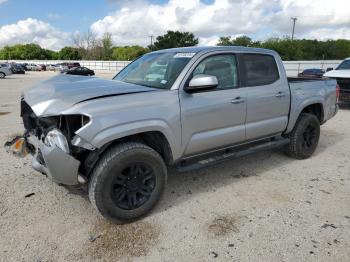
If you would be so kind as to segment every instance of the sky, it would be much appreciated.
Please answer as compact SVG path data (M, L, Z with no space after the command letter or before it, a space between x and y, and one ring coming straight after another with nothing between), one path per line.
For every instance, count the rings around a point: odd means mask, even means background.
M291 17L297 17L295 34L295 38L317 39L321 40L332 39L350 39L350 0L186 0L61 0L57 1L43 0L30 1L26 0L0 0L0 47L20 43L37 43L43 47L54 50L58 50L67 45L73 45L72 37L76 34L91 31L100 37L107 32L111 33L114 45L139 45L146 46L150 44L150 35L156 36L164 34L167 30L192 31L199 39L199 45L215 45L220 36L236 36L247 35L255 40L263 40L273 37L291 36L292 22Z

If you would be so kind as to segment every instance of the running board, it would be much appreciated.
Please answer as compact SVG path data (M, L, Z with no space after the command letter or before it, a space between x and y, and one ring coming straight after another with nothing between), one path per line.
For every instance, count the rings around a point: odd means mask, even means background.
M211 156L204 159L204 157L200 158L186 159L175 165L177 171L182 172L186 172L199 169L218 164L227 160L249 155L249 154L274 148L280 147L289 143L289 138L280 138L278 139L274 139L266 141L262 143L251 145L246 145L230 149L223 150L221 154L216 153L216 154Z

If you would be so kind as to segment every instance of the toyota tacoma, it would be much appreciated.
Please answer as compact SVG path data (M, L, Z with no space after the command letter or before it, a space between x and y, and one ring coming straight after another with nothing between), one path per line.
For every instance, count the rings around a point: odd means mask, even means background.
M21 101L21 116L23 120L25 131L23 136L8 144L16 152L30 152L34 155L32 164L35 170L47 175L56 183L86 187L92 204L101 215L116 222L132 221L146 215L155 205L160 198L167 182L167 168L172 165L181 172L200 168L254 152L280 146L285 148L288 154L297 159L306 159L314 153L320 137L320 126L337 113L337 85L334 79L317 79L287 78L280 56L272 50L238 47L190 47L164 50L148 53L132 62L111 80L64 75L59 75L40 83L24 92Z

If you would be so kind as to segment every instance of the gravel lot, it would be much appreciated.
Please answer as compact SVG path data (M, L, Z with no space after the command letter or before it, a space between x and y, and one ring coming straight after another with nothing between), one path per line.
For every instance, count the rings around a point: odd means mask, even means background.
M97 214L86 197L72 193L31 169L30 158L18 159L0 149L0 261L130 261L337 261L349 261L350 257L350 137L348 133L350 126L350 109L342 109L337 115L322 127L319 146L313 157L307 160L299 161L288 158L278 150L259 153L196 172L181 173L171 170L166 193L154 211L147 218L135 223L121 226L108 223ZM23 131L19 112L19 100L21 91L35 83L55 75L50 72L30 72L25 75L16 75L0 80L0 141L3 145L7 139ZM109 79L113 75L99 75Z

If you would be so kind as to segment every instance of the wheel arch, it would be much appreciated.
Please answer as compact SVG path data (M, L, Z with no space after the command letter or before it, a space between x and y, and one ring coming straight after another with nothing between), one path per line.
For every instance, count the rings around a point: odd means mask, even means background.
M285 132L286 134L290 133L293 129L298 119L302 113L310 113L315 115L318 119L321 125L324 121L325 114L324 110L324 106L322 102L322 100L315 100L311 101L304 101L299 107L298 105L298 110L295 109L291 111L289 123ZM295 113L292 112L294 111Z
M137 133L117 138L106 143L100 147L90 152L85 158L83 162L83 169L86 176L88 177L96 165L101 155L105 152L110 148L118 144L126 142L139 142L144 144L148 146L157 152L161 156L167 166L174 164L174 158L172 149L168 139L167 139L166 135L159 131L146 131L144 132Z
M299 115L302 113L310 113L315 115L318 119L320 123L321 124L324 120L324 111L323 104L321 103L314 103L307 106L302 109Z

